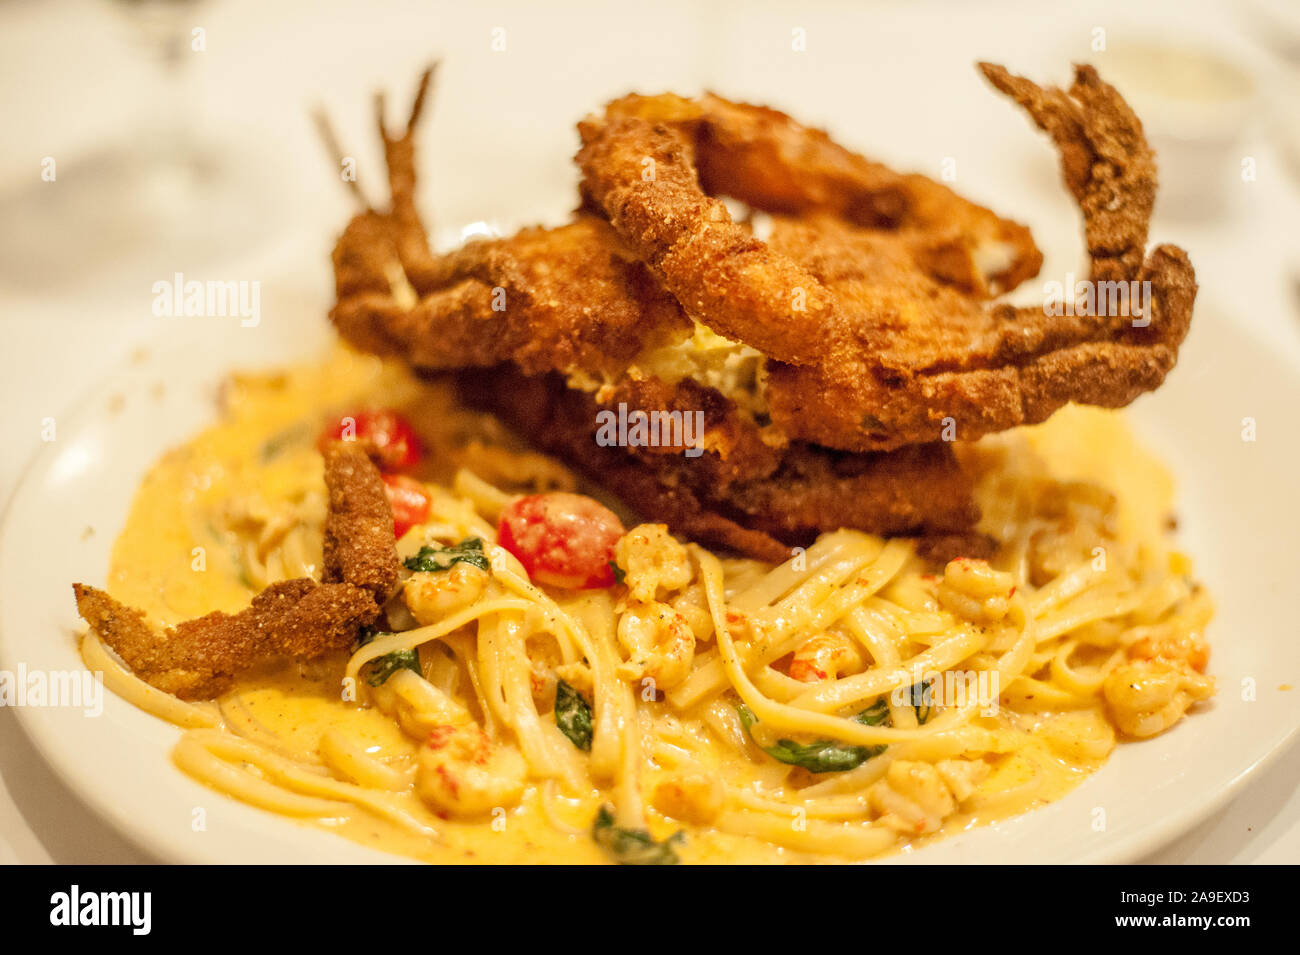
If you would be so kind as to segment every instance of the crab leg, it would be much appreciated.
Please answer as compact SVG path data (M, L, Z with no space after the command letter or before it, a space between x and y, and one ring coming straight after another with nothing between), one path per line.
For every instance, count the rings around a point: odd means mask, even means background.
M235 615L217 611L166 629L153 626L139 610L126 606L102 590L79 583L73 585L79 614L137 675L155 687L186 699L211 699L228 689L236 673L262 662L281 657L306 659L351 646L360 628L374 622L397 580L399 567L393 540L393 518L377 469L358 445L338 443L328 449L325 470L331 510L327 519L325 584L304 578L275 582L253 598L249 607Z
M793 436L852 450L884 450L955 435L962 440L1043 420L1069 401L1118 408L1160 385L1174 363L1190 323L1196 290L1195 275L1185 251L1165 244L1143 256L1155 187L1154 161L1136 117L1113 88L1102 82L1091 67L1079 67L1071 92L1041 88L987 64L981 67L996 87L1012 93L1057 144L1067 185L1081 206L1091 263L1090 300L1075 301L1072 288L1063 301L1030 308L984 307L914 273L889 244L872 233L822 221L779 223L771 245L810 268L855 315L855 341L844 344L833 358L808 368L771 363L766 394L774 421Z

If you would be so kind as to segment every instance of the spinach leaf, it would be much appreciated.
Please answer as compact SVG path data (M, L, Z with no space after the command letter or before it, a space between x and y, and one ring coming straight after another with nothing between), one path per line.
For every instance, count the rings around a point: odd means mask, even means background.
M616 582L619 584L624 584L626 573L615 561L611 560L607 562L611 569Z
M381 686L394 674L402 669L408 669L423 677L417 649L413 649L398 650L378 657L366 664L364 677L369 686ZM367 629L361 636L359 643L365 645L377 638L389 634Z
M366 676L367 683L372 686L381 686L394 674L401 669L408 669L421 676L422 672L417 651L413 649L407 649L393 652L375 659L368 664Z
M680 831L662 842L658 842L645 830L616 827L613 814L609 807L602 806L593 822L592 839L617 862L624 865L678 865L680 860L673 847L683 841L684 837Z
M404 565L407 569L418 572L431 572L449 570L455 563L463 561L485 571L490 570L490 564L483 548L483 540L474 536L449 547L422 546L417 554L405 560Z
M930 701L933 691L933 681L929 682L919 682L910 687L910 701L916 712L918 723L923 724L931 717L933 708Z
M850 770L885 751L885 746L860 746L828 740L821 740L805 744L782 738L775 745L761 748L769 755L781 762L801 767L813 773L837 772ZM889 715L887 703L881 699L852 718L859 723L875 726L888 723ZM750 708L741 702L736 708L746 732L750 733L757 720Z
M890 724L890 715L887 701L882 697L875 702L872 706L865 709L852 718L863 725L877 726Z
M555 711L556 724L564 735L580 750L590 751L593 737L592 707L573 687L560 679L556 686Z

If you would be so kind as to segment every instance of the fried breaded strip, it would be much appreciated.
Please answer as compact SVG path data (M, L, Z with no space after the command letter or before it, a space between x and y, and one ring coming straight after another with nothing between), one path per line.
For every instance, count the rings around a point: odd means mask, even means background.
M1159 385L1176 362L1178 348L1188 329L1196 290L1194 273L1185 253L1173 245L1155 248L1134 282L1151 290L1147 311L1139 321L1125 313L1046 316L1041 308L981 310L934 287L915 299L909 286L887 282L888 266L873 271L870 237L848 235L839 226L818 228L801 222L773 240L782 247L798 246L809 259L839 255L862 270L838 278L836 293L879 316L899 316L890 345L875 354L844 354L840 360L809 368L769 363L766 396L773 422L790 435L841 448L884 450L941 437L969 440L1018 425L1041 422L1069 401L1118 408Z
M421 367L432 369L487 366L511 359L535 373L553 371L615 374L644 349L659 341L686 335L692 326L673 299L664 292L603 220L583 215L570 224L552 229L529 228L505 239L476 239L440 260L437 268L406 272L395 257L392 225L373 212L356 217L334 248L338 301L330 316L348 341L380 354L400 354ZM394 294L389 275L409 279L411 296L406 302Z
M1142 260L1155 185L1153 160L1137 119L1120 96L1089 67L1079 67L1071 91L1044 90L986 64L985 71L1001 88L1012 89L1061 148L1064 174L1083 211L1096 295L1092 308L1070 308L1068 314L1046 314L1045 308L986 308L917 272L892 242L875 233L826 219L779 220L768 243L815 274L854 318L855 334L872 348L844 344L833 357L815 366L768 365L767 401L773 421L791 436L846 449L883 450L946 436L969 440L1018 425L1040 422L1069 401L1116 408L1159 386L1174 363L1191 319L1197 283L1187 255L1176 246L1160 245Z
M360 628L375 621L380 609L369 592L347 583L320 584L306 578L273 583L255 597L248 608L235 615L217 612L161 630L150 626L143 613L119 602L104 591L78 583L73 586L80 615L138 676L157 688L185 699L213 698L228 689L236 672L278 657L308 658L350 646Z
M329 495L329 509L324 529L322 578L324 582L345 582L369 591L380 605L396 590L400 569L393 532L393 515L383 481L362 443L355 441L335 441L323 449L325 481Z
M599 447L593 438L594 418L587 396L567 389L553 376L525 376L505 365L488 374L462 373L456 378L461 396L469 404L492 412L541 450L551 454L618 496L632 509L667 524L679 535L774 562L788 559L789 548L767 533L753 530L706 507L690 487L662 482L651 465L635 458L618 447Z
M390 284L377 265L363 282L351 264L367 254L350 250L380 226L371 220L353 224L339 248L340 301L334 317L351 341L428 369L511 359L531 373L554 369L599 385L597 398L651 412L707 397L706 465L722 483L767 477L778 465L781 448L795 440L848 450L879 451L956 436L964 440L1044 418L1068 401L1120 406L1161 383L1186 332L1197 286L1184 252L1164 245L1142 260L1154 187L1154 165L1137 119L1116 92L1083 66L1069 92L1044 90L985 64L989 79L1014 95L1059 144L1066 181L1081 207L1095 282L1150 283L1149 312L1134 322L1126 286L1117 305L1099 284L1099 308L1062 315L983 304L917 256L916 233L939 235L937 221L950 214L970 260L972 244L992 236L1012 242L1017 228L933 185L890 175L776 113L713 99L627 98L611 106L585 159L609 174L615 153L630 176L638 156L610 131L615 123L639 124L636 143L663 140L667 167L655 161L655 181L626 184L626 199L645 214L653 204L661 216L638 233L648 243L663 229L682 240L656 247L666 255L686 256L724 245L735 253L734 269L704 254L693 280L709 285L720 306L742 323L790 291L782 268L767 269L772 254L834 299L835 319L822 324L811 311L774 321L772 335L806 341L819 358L796 365L768 359L758 394L742 396L758 410L740 413L735 392L706 392L704 381L661 379L641 368L654 336L636 338L633 327L681 335L681 322L643 313L606 333L603 317L637 314L623 296L656 294L654 283L588 283L597 263L614 255L612 232L583 220L559 230L529 230L493 249L475 244L442 259L409 251L401 265L422 281L459 283L432 290L414 309L377 290ZM737 179L803 216L779 218L761 251L692 184L684 157L707 155L705 186L729 182L726 162L735 162ZM907 197L906 214L921 225L884 232L843 221L876 219L869 202L836 198L831 186L868 196ZM537 288L524 304L489 318L489 280ZM414 172L403 168L393 173L394 209L410 206ZM423 239L390 237L373 245L418 249ZM752 268L758 286L726 284ZM404 230L419 227L411 210L398 216ZM698 295L688 303L695 314L710 306ZM404 145L392 162L410 163L413 155ZM765 175L760 156L777 164ZM793 172L811 170L808 184ZM484 278L464 279L477 268Z
M608 224L586 215L568 226L550 230L530 230L498 243L496 260L503 263L495 288L486 280L472 278L422 296L413 306L374 286L381 282L387 290L382 251L394 242L388 221L370 212L351 221L334 250L339 299L329 315L343 338L359 350L401 360L422 371L493 366L511 359L534 375L558 369L599 385L608 381L603 404L616 408L619 402L644 411L681 407L706 412L704 444L719 473L754 477L776 466L759 427L738 413L733 401L714 389L689 381L671 385L653 376L622 374L635 358L661 341L686 337L691 324L640 263L624 259L616 250L621 243ZM467 255L480 253L472 242L462 250ZM494 295L505 304L504 310L493 310Z
M529 228L507 238L474 240L442 257L432 254L413 199L417 181L413 141L429 76L425 73L404 133L393 135L379 117L391 195L390 213L362 212L351 221L333 250L337 303L329 315L343 337L355 347L378 355L399 358L422 370L493 366L508 360L532 375L555 371L610 385L606 403L650 410L688 402L708 415L703 443L718 474L753 477L776 467L760 429L737 413L733 402L713 389L687 382L680 388L644 375L623 374L638 355L689 336L693 324L604 219L580 214L571 224L551 229Z
M1086 242L1094 279L1105 281L1131 278L1143 265L1149 221L1155 202L1156 176L1154 155L1144 136L1140 120L1113 88L1101 81L1094 67L1077 65L1074 83L1068 92L1055 88L1043 88L994 64L981 61L979 68L995 88L1014 99L1059 148L1064 181L1082 209Z
M690 141L683 131L638 120L615 120L601 126L599 139L584 130L584 150L579 156L590 201L599 208L691 316L724 337L750 345L772 358L801 365L824 358L826 345L846 335L845 319L828 290L796 263L773 252L744 225L733 221L723 202L702 193L691 157ZM641 178L646 168L654 171L651 178ZM818 329L819 334L807 335L808 328ZM600 170L599 179L588 170Z
M715 499L717 504L743 516L744 523L785 540L807 540L823 532L845 526L884 535L930 534L963 531L974 525L980 514L972 498L972 484L957 464L949 444L937 443L910 446L893 452L868 454L841 453L805 444L792 445L775 473L764 479L737 484Z
M593 384L606 408L625 401L633 410L656 411L692 406L706 411L706 463L722 481L753 479L773 472L787 435L738 412L732 397L692 381L663 381L639 367L638 358L688 335L692 324L608 224L587 215L556 229L527 229L510 238L474 241L443 257L431 254L415 206L414 132L423 100L423 83L404 133L393 135L379 122L389 168L392 209L387 216L367 211L352 221L335 249L338 303L330 315L346 339L367 351L402 358L421 370L491 365L508 360L531 375L556 370ZM806 130L777 113L706 97L709 117L691 127L709 142L709 175L722 176L727 155L757 168L760 155L782 156L784 179L763 183L775 207L833 208L832 184L855 183L862 207L866 194L896 197L895 214L907 217L909 234L882 233L913 266L921 252L974 267L971 252L979 242L1002 240L1019 250L1010 267L1020 275L1037 269L1037 253L1024 230L920 177L901 177L834 144L823 134ZM790 166L820 170L810 187L792 174ZM795 158L793 143L810 136L814 146ZM954 260L949 237L959 236L960 254ZM671 97L618 102L663 103ZM734 307L744 292L729 291ZM861 217L866 214L845 206L841 211ZM699 113L700 103L679 101ZM799 326L787 330L806 336Z
M278 657L307 658L350 646L360 629L377 621L382 603L396 587L399 568L393 537L393 516L379 472L358 442L334 442L325 449L325 475L329 498L324 547L324 583L302 578L273 583L252 599L250 606L236 615L216 612L160 630L150 625L143 613L119 602L104 591L78 583L73 585L80 615L137 675L153 686L186 699L210 698L224 692L237 672Z
M695 468L709 484L724 489L735 483L764 478L777 470L786 452L784 439L739 413L734 401L715 389L701 384L688 377L670 385L656 376L625 376L592 396L597 411L612 411L622 402L630 409L688 415L699 412L703 417L703 428L698 445L706 452L693 460ZM640 449L643 455L681 457L684 448L669 445Z
M335 249L336 285L341 311L334 318L347 337L367 337L367 327L389 330L401 350L418 355L417 365L426 368L486 366L509 360L532 373L582 371L589 374L614 373L638 353L661 340L688 333L690 324L674 299L660 288L646 269L605 220L587 214L555 229L527 228L509 237L473 240L445 255L433 255L414 199L418 180L414 157L414 140L432 73L423 74L405 129L397 136L386 127L381 96L377 121L385 154L392 208L386 216L368 211L355 219ZM400 291L416 298L397 309L391 300L395 278ZM436 326L436 341L412 333ZM363 298L370 293L391 297L386 301ZM370 307L380 311L367 318Z
M566 388L556 377L530 378L503 366L489 375L458 375L460 391L469 403L491 410L534 443L582 471L649 519L666 522L679 534L766 560L786 560L791 546L806 544L820 532L848 526L880 534L950 533L968 531L978 517L969 480L959 468L948 444L921 446L890 454L842 454L806 445L793 445L780 456L776 469L761 479L723 483L696 459L664 454L646 455L621 448L599 446L596 441L595 404L589 396Z
M924 272L967 293L981 296L1008 290L1036 274L1042 259L1026 227L1006 219L953 193L945 186L920 174L902 174L843 147L821 130L806 127L779 111L763 106L735 103L710 93L692 101L669 95L650 97L631 95L606 106L605 118L634 118L682 127L693 140L694 159L703 191L710 196L730 196L771 213L789 215L828 214L851 224L888 231L901 237ZM977 261L977 253L998 245L1002 263L984 270Z
M1093 309L1085 313L1047 315L1036 309L986 308L921 266L902 234L854 226L853 202L825 200L829 180L852 194L851 177L825 174L818 159L830 148L823 137L756 110L750 126L728 119L742 145L718 146L719 137L701 134L709 108L671 96L618 101L584 127L584 189L684 302L694 317L765 351L770 359L766 395L772 421L784 436L848 450L886 450L957 434L964 439L1043 419L1069 400L1116 407L1159 385L1171 367L1189 322L1196 281L1183 251L1163 245L1142 262L1155 187L1154 159L1131 108L1087 66L1079 67L1069 93L1040 87L983 63L984 75L1023 106L1060 147L1065 180L1082 209L1094 283L1127 283L1118 293L1099 285ZM761 249L740 243L737 226L700 189L707 181L724 183L731 192L750 177L804 216L783 219ZM809 191L781 185L797 164L798 143L812 155ZM711 164L738 163L731 179L716 169L697 176L691 162L710 149ZM798 316L778 304L794 285L812 305ZM1128 282L1152 293L1144 315L1131 312ZM656 175L637 178L634 166L648 156ZM781 171L764 175L757 158L763 155ZM794 340L802 336L817 353L811 360ZM785 137L764 129L769 120ZM936 208L960 208L931 199Z
M850 335L850 316L840 309L830 291L793 260L756 239L713 195L726 193L767 212L790 214L828 213L859 224L903 230L897 237L918 268L975 294L987 294L988 287L975 264L976 248L995 241L1013 251L1010 264L994 277L994 284L1006 288L1035 273L1042 260L1025 227L1005 221L922 176L902 176L839 146L821 131L807 129L777 110L732 103L711 94L694 101L667 94L655 97L632 96L610 103L602 117L589 117L578 126L584 142L577 159L584 175L582 185L586 201L601 211L694 318L726 337L749 344L774 359L802 366L825 358L836 341Z

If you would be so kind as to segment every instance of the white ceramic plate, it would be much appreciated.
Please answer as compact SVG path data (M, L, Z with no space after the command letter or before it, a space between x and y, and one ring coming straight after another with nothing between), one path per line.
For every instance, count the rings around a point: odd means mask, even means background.
M1130 862L1170 841L1222 807L1264 764L1282 753L1300 728L1300 690L1282 691L1279 686L1300 683L1300 641L1295 637L1295 533L1300 530L1300 500L1294 490L1300 455L1290 417L1300 405L1298 377L1210 303L1202 303L1178 369L1158 394L1142 398L1131 411L1138 430L1178 475L1182 541L1220 606L1210 634L1219 693L1214 704L1156 740L1120 746L1106 766L1063 800L995 827L972 831L901 859L930 862ZM213 418L217 383L231 369L303 359L324 347L327 331L318 320L268 323L256 331L175 325L145 358L133 362L83 400L74 414L58 421L57 437L33 461L9 506L0 535L0 667L48 671L80 670L74 639L77 625L70 582L103 583L112 541L121 527L137 482L154 459ZM21 723L61 778L120 832L162 860L182 862L367 862L400 860L235 802L187 779L168 759L177 730L106 693L102 714L94 718L72 708L18 708ZM1255 419L1258 440L1243 441L1243 418ZM193 825L201 808L206 828Z

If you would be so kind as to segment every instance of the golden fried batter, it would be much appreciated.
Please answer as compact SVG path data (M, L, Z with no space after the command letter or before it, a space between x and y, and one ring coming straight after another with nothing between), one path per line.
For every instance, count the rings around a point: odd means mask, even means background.
M976 250L996 242L1007 249L1010 263L993 278L993 285L1005 289L1036 273L1042 259L1025 229L965 200L925 177L900 175L841 147L821 131L808 129L777 110L733 103L711 94L694 101L667 94L654 97L632 96L610 103L603 117L591 117L579 125L584 145L577 158L584 175L583 190L588 203L601 211L693 317L726 337L749 344L775 360L804 365L827 357L830 346L850 332L846 315L827 289L795 261L771 248L733 219L716 195L731 195L767 212L787 214L829 214L857 224L890 229L917 268L972 293L987 294L988 284L975 264Z
M323 450L326 484L329 495L329 508L324 530L322 580L327 583L345 582L369 591L381 605L397 588L400 569L393 532L393 515L382 478L360 441L335 441Z
M334 255L338 301L330 316L343 335L355 345L380 354L402 356L421 368L438 369L491 365L511 359L535 373L553 370L615 373L645 349L661 339L685 335L692 325L605 221L587 215L555 229L531 228L504 239L476 239L440 260L440 269L405 273L392 252L395 232L389 220L373 212L356 217L337 243ZM412 297L404 302L389 285L394 269L411 282Z
M104 591L78 583L73 585L79 614L140 678L164 691L186 699L210 699L227 690L235 674L256 664L282 657L309 658L350 646L360 628L375 621L380 611L370 592L346 583L319 584L306 578L273 583L255 597L248 608L235 615L214 612L171 628L158 629L150 625L143 613L119 602Z
M368 210L355 218L337 244L334 255L338 304L331 316L348 340L382 354L400 354L420 368L438 369L493 365L509 359L533 374L551 371L614 374L644 349L662 340L686 334L691 326L675 300L663 290L606 221L588 214L555 229L531 228L501 239L475 239L442 257L432 254L415 202L414 138L432 74L424 73L405 130L398 136L387 130L381 110L378 121L387 167L392 209L385 216Z
M1000 242L1017 251L1001 283L1010 284L1037 269L1038 254L1020 228L922 178L894 175L773 111L731 104L718 98L629 97L610 105L604 120L588 120L583 154L589 202L603 209L657 275L677 262L686 281L704 284L704 291L677 286L689 312L765 352L759 418L737 412L734 393L718 392L708 404L707 464L725 481L770 475L786 442L807 441L847 450L884 450L956 436L964 439L1042 419L1068 400L1117 407L1159 384L1173 364L1190 317L1196 281L1183 251L1163 245L1142 263L1154 187L1154 164L1133 111L1089 68L1081 66L1071 91L1045 90L985 64L985 75L1024 105L1060 146L1066 182L1080 204L1096 283L1125 283L1118 308L1103 291L1091 314L1047 315L1037 309L990 308L924 256L973 264L980 243ZM389 145L395 210L389 228L416 232L372 240L381 220L360 218L338 248L340 302L334 319L352 342L425 368L460 367L510 360L531 374L554 369L603 384L597 398L649 411L696 401L704 384L657 380L628 358L684 331L683 316L647 276L606 282L601 269L629 254L612 231L583 216L568 226L468 246L441 259L428 254L409 191L414 182L408 134ZM700 187L723 190L802 215L778 217L766 243L732 220ZM351 263L384 248L406 248L400 267L429 290L413 309L393 295L384 269L372 264L366 286ZM1129 284L1149 283L1149 311L1136 324L1127 309ZM650 143L660 143L649 182L636 169ZM518 304L493 314L488 283ZM859 225L880 220L901 223L888 231ZM961 241L945 244L944 220Z
M845 343L831 359L814 366L769 365L766 396L772 420L790 436L847 449L882 450L943 437L967 440L1022 424L1041 422L1068 401L1118 408L1160 385L1174 363L1191 318L1196 289L1194 273L1185 252L1172 245L1160 245L1143 260L1155 186L1154 162L1138 121L1122 98L1089 67L1079 67L1071 91L1043 90L986 63L984 71L1000 89L1011 91L1060 147L1065 180L1082 208L1096 294L1093 306L1050 315L1042 308L984 307L916 271L894 242L875 233L826 219L782 220L775 225L770 245L814 273L853 318L854 342Z
M888 231L901 237L920 267L929 274L968 293L982 296L1008 290L1036 274L1042 259L1027 229L959 196L941 184L919 174L902 174L842 147L822 131L803 126L785 114L771 108L732 102L710 93L692 101L668 94L651 97L631 95L606 106L605 120L637 119L676 127L688 137L702 192L711 196L730 196L776 215L826 214L855 225ZM976 251L998 245L1005 261L987 274L976 263ZM602 138L601 119L590 119L580 126L586 137Z
M337 302L330 315L340 333L354 348L402 360L424 371L493 366L508 360L530 375L556 371L609 387L604 403L615 408L620 401L646 411L686 405L706 412L705 444L709 463L719 475L752 477L773 470L777 461L758 427L738 413L733 401L713 389L687 381L678 387L649 376L623 374L638 355L689 336L693 324L604 219L582 214L565 227L526 229L508 238L475 240L444 256L432 255L413 199L416 182L413 139L429 79L424 76L404 133L394 137L379 120L387 163L392 208L388 214L365 211L351 221L333 250Z
M1163 245L1143 261L1155 187L1154 161L1138 120L1121 97L1089 67L1079 67L1070 91L1045 89L984 63L985 76L1024 107L1060 148L1065 181L1081 206L1096 292L1090 307L1049 315L1041 308L988 307L920 266L905 236L844 222L845 208L804 196L801 218L779 217L767 242L740 241L743 231L704 192L690 160L715 144L695 146L686 134L700 119L676 97L620 101L584 129L583 165L587 192L698 319L765 351L768 361L765 397L771 420L782 436L848 450L885 450L952 437L965 439L1044 419L1069 400L1117 408L1159 385L1174 363L1189 322L1197 285L1184 251ZM814 156L827 149L823 134L800 130ZM789 144L760 151L774 162L797 151ZM656 176L638 179L634 165L649 155ZM758 175L744 150L732 149L744 171ZM807 312L798 314L782 298L805 299ZM765 143L761 129L750 134Z
M1185 253L1169 245L1143 256L1155 185L1153 160L1137 119L1116 92L1083 66L1069 92L1045 89L984 64L989 81L1023 105L1061 150L1065 181L1082 209L1094 281L1126 284L1086 308L1055 315L982 301L1036 273L1042 259L1025 230L921 177L898 175L771 110L705 97L625 97L582 125L583 212L567 226L477 242L440 257L430 251L414 205L413 132L425 88L401 137L383 133L393 210L357 216L334 251L339 299L331 317L357 347L404 359L417 369L489 368L482 383L493 393L479 397L546 449L569 457L647 514L701 539L765 557L817 530L849 525L878 532L948 535L945 549L966 548L975 512L948 443L1043 419L1069 400L1117 407L1161 383L1187 330L1197 286ZM591 439L595 412L622 402L634 411L704 411L704 457L686 460L672 448L625 450L597 447ZM773 215L771 236L760 242L749 223L734 222L713 193L735 196ZM697 339L711 328L722 364L754 362L746 379L697 365ZM561 374L530 400L517 372ZM1151 293L1135 315L1128 282Z
M1004 67L987 62L978 64L983 74L998 90L1012 97L1059 148L1064 181L1082 209L1087 248L1095 280L1118 280L1132 277L1143 265L1148 225L1155 201L1156 175L1154 155L1145 139L1140 121L1116 91L1100 79L1094 67L1077 65L1074 83L1068 92L1055 88L1042 88L1028 80L1009 73Z
M237 672L280 657L306 659L351 646L360 629L377 621L382 603L396 587L399 568L393 537L393 517L379 472L359 443L337 441L325 449L325 474L331 502L326 522L324 583L302 578L272 583L254 598L248 608L234 615L217 612L164 629L153 628L142 612L122 604L104 591L78 583L74 587L79 614L143 681L185 699L213 698L226 690Z
M826 221L777 223L771 243L801 258L834 289L840 300L870 318L869 337L887 342L877 350L843 351L838 359L814 366L768 365L765 395L773 423L789 436L846 449L883 450L935 439L969 440L1018 425L1040 422L1068 402L1119 408L1160 385L1176 361L1179 346L1189 327L1196 290L1195 275L1184 251L1173 246L1158 246L1132 281L1151 290L1146 313L1138 321L1124 309L1097 314L1045 315L1043 308L981 307L890 259L895 253L869 233Z
M779 457L776 468L757 480L722 482L701 460L666 454L649 455L616 447L602 447L595 441L597 405L585 394L567 388L556 377L529 378L506 366L489 375L463 374L457 378L462 396L470 403L491 411L541 448L582 471L648 519L665 522L678 534L762 559L787 560L791 546L808 544L821 531L850 527L881 534L944 534L968 532L978 518L969 480L959 467L949 445L935 443L885 454L844 454L808 445L793 445Z

